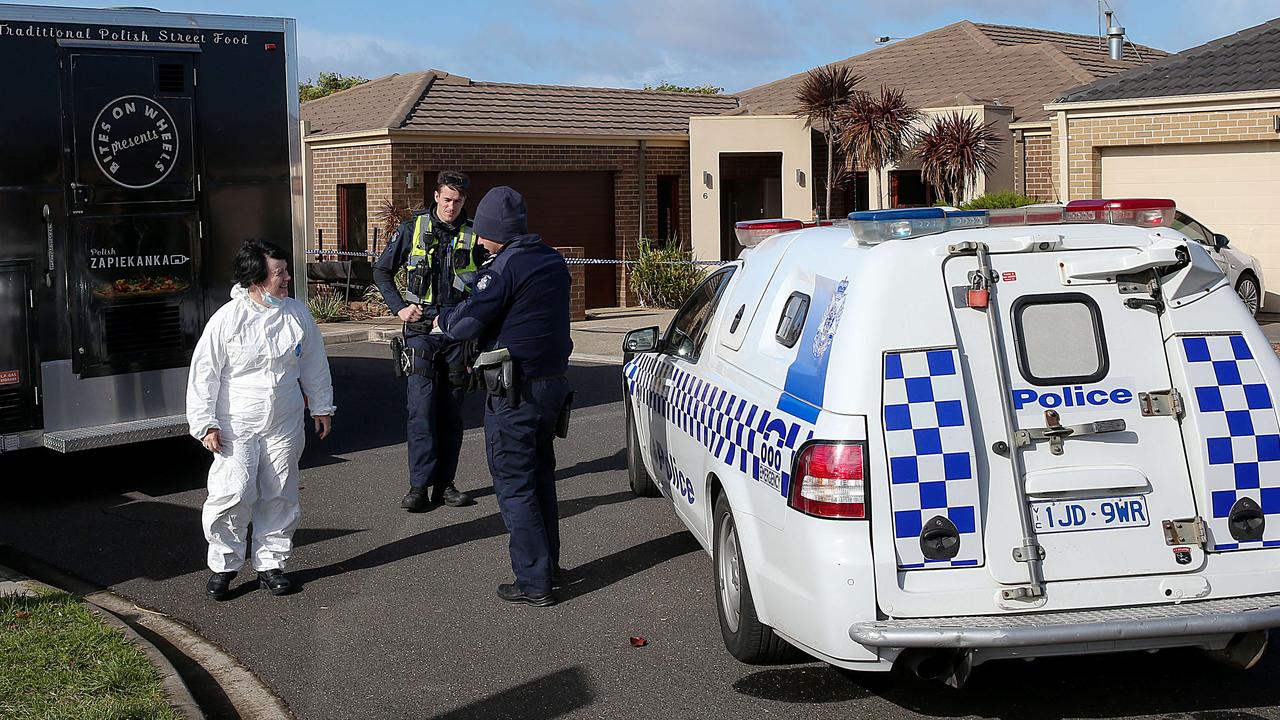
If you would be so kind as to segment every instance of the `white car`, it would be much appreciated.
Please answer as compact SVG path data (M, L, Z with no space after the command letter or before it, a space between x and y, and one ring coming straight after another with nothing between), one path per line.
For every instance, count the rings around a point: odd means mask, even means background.
M988 660L1196 646L1247 668L1257 661L1280 617L1280 425L1276 407L1280 362L1204 247L1168 229L1175 212L1172 201L1076 201L1066 207L952 213L937 208L853 213L847 227L802 228L798 221L756 221L738 224L747 251L709 276L661 333L657 327L634 331L624 339L628 470L632 489L640 495L662 495L711 556L722 637L731 655L746 662L774 661L797 649L844 669L883 671L905 662L922 675L962 685L973 667Z
M1254 257L1238 249L1230 247L1228 238L1224 235L1212 232L1208 228L1185 213L1178 211L1173 219L1172 227L1205 246L1214 261L1228 277L1233 287L1251 313L1256 315L1265 297L1261 265Z

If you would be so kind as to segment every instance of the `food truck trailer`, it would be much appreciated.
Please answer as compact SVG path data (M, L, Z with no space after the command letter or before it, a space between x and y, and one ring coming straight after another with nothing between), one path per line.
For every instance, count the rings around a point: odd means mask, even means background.
M209 316L228 299L232 259L245 238L268 239L303 259L303 210L294 21L290 19L168 13L138 8L100 10L0 5L0 65L9 69L0 125L0 453L39 446L65 452L185 434L185 386L191 353Z

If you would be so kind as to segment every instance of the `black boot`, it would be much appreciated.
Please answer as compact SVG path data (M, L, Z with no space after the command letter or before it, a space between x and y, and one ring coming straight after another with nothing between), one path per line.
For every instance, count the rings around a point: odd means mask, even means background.
M293 588L292 583L280 569L272 569L264 571L259 571L258 576L259 582L273 595L284 595L290 593Z
M402 500L401 507L411 512L422 512L428 509L428 492L426 488L412 487Z
M471 504L471 499L467 494L456 489L455 485L449 484L442 489L438 487L434 488L432 494L432 504L438 504L442 503L451 507L459 507L466 506Z
M237 573L233 571L216 572L211 575L207 583L206 590L208 596L212 599L219 601L226 600L230 595L230 583Z

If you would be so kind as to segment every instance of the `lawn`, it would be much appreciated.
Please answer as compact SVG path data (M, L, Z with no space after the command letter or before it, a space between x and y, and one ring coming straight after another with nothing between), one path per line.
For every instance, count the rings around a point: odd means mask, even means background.
M118 631L106 625L73 596L56 591L32 597L0 596L0 717L15 720L122 720L181 719L168 705L157 672L143 653Z

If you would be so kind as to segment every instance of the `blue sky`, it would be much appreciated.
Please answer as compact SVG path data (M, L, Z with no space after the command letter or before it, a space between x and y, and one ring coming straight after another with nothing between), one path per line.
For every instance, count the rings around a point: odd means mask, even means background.
M312 77L325 70L374 78L390 73L435 68L478 80L636 88L665 81L687 85L710 83L734 92L875 48L875 36L908 37L963 19L1096 35L1099 22L1097 0L649 0L633 2L599 2L591 0L492 1L388 0L296 0L268 1L138 0L138 4L174 11L286 16L298 19L301 77ZM1175 52L1280 16L1280 0L1108 0L1133 41ZM92 7L106 3L66 1L53 4Z

